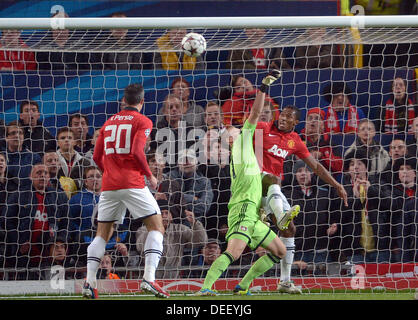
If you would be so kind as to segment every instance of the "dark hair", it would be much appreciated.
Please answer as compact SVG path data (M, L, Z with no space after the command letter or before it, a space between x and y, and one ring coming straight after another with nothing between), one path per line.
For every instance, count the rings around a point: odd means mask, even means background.
M110 17L127 17L125 13L120 11L119 12L115 12L110 15Z
M295 113L296 119L297 120L299 120L301 116L301 112L298 107L297 107L294 105L288 105L284 107L283 106L282 110L286 109L290 109Z
M73 119L77 118L81 118L85 119L87 125L89 125L89 123L87 115L86 115L79 113L75 113L77 114L72 114L69 118L69 122L68 124L71 128Z
M5 133L7 137L9 134L9 128L14 127L16 127L24 133L24 130L20 124L17 120L14 120L10 122L6 125L6 129Z
M341 94L341 93L347 96L350 101L351 99L352 91L349 85L347 84L343 81L335 81L337 82L332 82L327 85L324 89L323 91L324 99L330 104L332 100L332 96L337 94Z
M231 82L231 87L234 88L236 83L239 78L244 78L246 79L244 75L242 74L238 74L233 76L232 75Z
M61 133L66 132L71 132L73 135L74 137L74 134L70 128L68 127L64 127L60 128L57 132L56 137L58 138Z
M32 100L25 100L20 103L20 113L24 112L23 111L23 107L27 105L34 105L36 106L38 111L39 111L39 106L37 102Z
M83 179L86 179L87 173L89 171L94 170L98 170L100 173L100 169L97 167L93 165L91 166L85 167L83 173Z
M354 150L345 156L344 163L344 170L345 172L348 171L351 161L356 159L357 160L361 161L364 164L368 171L369 171L370 162L367 156L367 154L364 150L358 149L359 150Z
M125 103L129 106L134 106L139 104L144 98L144 90L143 85L135 83L137 84L132 84L127 86L124 91L124 97Z
M183 82L184 83L190 88L191 86L190 84L185 78L181 77L176 77L178 78L174 79L170 87L170 88L174 88L174 85L179 82Z

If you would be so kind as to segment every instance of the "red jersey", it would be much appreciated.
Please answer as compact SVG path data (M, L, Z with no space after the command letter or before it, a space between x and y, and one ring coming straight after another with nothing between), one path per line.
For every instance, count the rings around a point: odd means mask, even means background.
M93 159L103 173L102 184L102 191L126 189L130 188L141 189L145 187L144 175L149 178L152 175L147 162L144 150L147 138L151 131L153 125L151 120L147 117L139 113L136 108L128 107L109 118L102 127L94 149Z
M293 154L297 155L301 160L311 155L306 146L295 131L285 133L285 132L279 130L273 121L268 123L264 122L259 122L256 129L263 129L263 135L262 147L263 151L263 161L261 171L273 174L278 177L283 178L283 166L285 158ZM255 148L260 147L256 143Z
M22 70L20 71L29 70L36 70L37 66L34 52L30 51L20 51L6 50L2 50L1 51L2 47L0 43L0 70L4 68L15 70ZM27 49L27 45L21 40L21 46Z

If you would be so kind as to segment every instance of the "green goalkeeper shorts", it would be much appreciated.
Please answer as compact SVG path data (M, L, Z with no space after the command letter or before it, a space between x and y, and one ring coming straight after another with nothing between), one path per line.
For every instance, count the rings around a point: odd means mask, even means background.
M226 240L235 239L239 239L245 241L251 250L254 250L260 246L265 247L269 245L277 235L264 223L260 219L256 205L251 202L241 202L233 206L229 209L228 220L228 231L226 235Z

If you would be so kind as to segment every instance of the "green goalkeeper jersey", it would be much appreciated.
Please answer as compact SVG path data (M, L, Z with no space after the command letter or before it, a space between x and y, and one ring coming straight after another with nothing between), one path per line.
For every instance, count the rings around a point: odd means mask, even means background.
M231 156L230 175L231 173L231 197L228 206L229 209L236 204L243 202L251 202L255 204L258 210L261 202L262 194L262 184L259 166L254 152L253 141L256 125L250 124L247 119L244 124L241 133L234 142L232 147Z

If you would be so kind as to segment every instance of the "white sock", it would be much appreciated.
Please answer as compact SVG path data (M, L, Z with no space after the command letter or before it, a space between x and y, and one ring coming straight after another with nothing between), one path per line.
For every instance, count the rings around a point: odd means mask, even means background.
M283 211L286 212L289 210L290 210L291 207L289 203L284 194L280 191L279 196L280 194L281 200L282 198Z
M153 230L148 233L145 243L144 248L145 263L144 272L144 279L150 282L155 282L155 272L159 263L160 259L162 255L163 247L163 235L160 231Z
M96 236L87 249L87 277L86 281L94 288L96 288L96 278L97 272L101 262L101 260L105 252L106 241L102 237Z
M291 277L291 269L294 257L295 249L295 239L294 237L288 238L280 237L287 250L286 253L285 257L280 261L281 270L280 275L280 281L282 282L289 281Z
M284 211L283 210L283 203L281 195L280 197L281 191L280 185L274 184L268 188L267 199L266 203L274 214L277 221L280 221Z
M265 210L267 216L268 215L272 213L272 211L270 207L267 202L267 197L262 197L262 199L261 204L263 209Z

